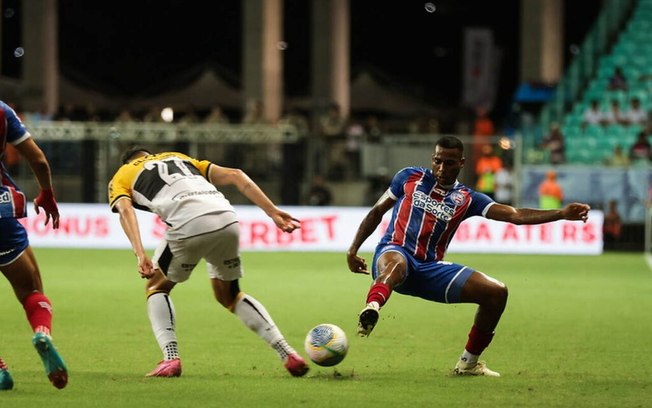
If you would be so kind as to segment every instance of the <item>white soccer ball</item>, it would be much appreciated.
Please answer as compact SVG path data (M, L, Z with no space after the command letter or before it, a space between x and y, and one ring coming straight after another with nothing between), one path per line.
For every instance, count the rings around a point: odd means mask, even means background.
M333 324L324 323L316 326L309 331L306 337L304 344L305 350L309 358L316 364L322 366L334 366L341 362L346 356L348 349L348 341L345 332L339 327Z

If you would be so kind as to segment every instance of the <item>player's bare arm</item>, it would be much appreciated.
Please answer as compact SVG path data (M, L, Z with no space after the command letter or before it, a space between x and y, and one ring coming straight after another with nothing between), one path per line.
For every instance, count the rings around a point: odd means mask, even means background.
M40 213L40 208L44 208L46 217L45 222L46 226L51 218L53 229L59 228L59 212L52 187L51 172L48 160L43 152L34 141L31 137L14 146L18 151L28 162L38 182L40 189L39 195L34 200L34 209L37 215Z
M291 232L300 227L300 221L290 215L276 206L262 190L245 172L240 169L223 167L213 164L210 168L210 174L209 181L216 186L234 185L240 192L252 202L259 207L274 221L278 228L286 232Z
M559 220L586 221L590 210L590 206L582 203L571 203L563 208L549 210L525 208L515 208L508 205L500 204L496 203L490 207L487 213L487 218L499 221L512 223L517 225L532 224L539 224L551 222Z
M143 246L140 233L138 221L131 200L125 197L117 200L115 206L120 216L120 222L122 227L130 242L138 263L139 273L142 278L151 278L154 274L154 269L150 259L147 255Z
M383 216L389 209L393 207L396 201L391 198L387 193L384 193L365 217L361 223L357 231L353 241L347 252L347 261L350 271L355 273L370 274L365 260L357 255L358 250L364 242L376 229L382 220Z

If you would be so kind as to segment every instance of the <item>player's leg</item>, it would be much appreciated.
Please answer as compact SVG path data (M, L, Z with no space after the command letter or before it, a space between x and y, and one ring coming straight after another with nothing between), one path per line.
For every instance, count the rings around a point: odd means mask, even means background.
M147 281L146 291L147 297L147 311L153 333L160 348L163 354L163 358L158 364L156 368L148 373L147 376L152 377L177 377L181 375L182 370L178 347L178 342L176 332L176 314L170 293L173 288L175 283L166 279L163 274L159 272Z
M228 309L240 319L243 324L256 334L271 347L275 350L289 372L294 376L303 376L308 372L309 368L305 361L287 341L263 304L252 296L239 290L238 280L230 281L224 281L217 278L211 278L211 282L215 296L219 303Z
M375 260L373 268L375 279L367 294L366 305L359 315L358 332L359 336L368 336L376 325L379 317L379 312L388 300L394 288L406 279L407 273L408 265L405 255L397 250L387 249L389 250L383 250L375 256Z
M239 228L237 222L215 233L215 246L209 255L205 256L215 298L219 303L237 316L243 324L256 334L276 351L288 371L294 376L302 376L307 373L308 367L303 358L288 343L283 335L262 303L252 296L241 291L238 280L243 276L243 272L239 254Z
M474 271L461 289L460 302L479 304L476 312L473 325L468 335L468 339L463 352L454 370L454 374L461 375L476 375L499 376L499 374L487 368L483 361L479 361L479 357L489 345L493 338L495 330L505 308L508 296L508 290L505 284L480 272Z
M152 258L157 273L146 281L147 311L153 333L164 357L153 370L146 375L152 377L179 377L182 372L182 367L179 352L176 330L176 314L174 304L170 294L176 283L187 280L200 258L195 248L196 242L196 236L183 241L163 241L158 245Z
M50 300L43 292L39 268L31 247L26 246L22 252L16 251L20 255L6 263L5 259L0 269L10 283L18 300L23 306L28 321L33 331L32 343L42 360L46 374L53 385L60 389L66 386L68 379L67 368L62 358L53 344L51 335L52 325L52 306Z

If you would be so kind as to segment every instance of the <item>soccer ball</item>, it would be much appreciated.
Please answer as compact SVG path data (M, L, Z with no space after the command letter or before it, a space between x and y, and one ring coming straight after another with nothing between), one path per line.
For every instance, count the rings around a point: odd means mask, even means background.
M308 356L315 364L328 367L336 365L344 359L348 350L348 341L345 332L339 327L333 324L324 323L316 326L309 331L306 337L304 344L305 350Z

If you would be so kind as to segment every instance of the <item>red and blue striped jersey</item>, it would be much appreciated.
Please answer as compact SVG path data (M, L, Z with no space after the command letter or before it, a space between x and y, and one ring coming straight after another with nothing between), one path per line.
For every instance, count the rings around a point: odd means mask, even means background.
M12 108L2 101L0 101L0 218L20 218L26 216L25 196L20 190L14 181L9 175L2 161L4 157L7 143L16 144L20 143L30 136L25 127Z
M385 234L379 244L392 244L402 246L417 259L423 261L438 261L443 259L449 244L462 221L473 216L485 216L488 209L495 202L486 195L476 191L457 181L449 190L439 187L431 170L420 167L407 167L396 173L387 191L396 202L393 208L390 223Z

